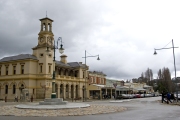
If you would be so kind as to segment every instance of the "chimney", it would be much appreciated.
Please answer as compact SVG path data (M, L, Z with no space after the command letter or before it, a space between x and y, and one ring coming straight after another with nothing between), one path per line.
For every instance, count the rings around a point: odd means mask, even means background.
M67 56L66 55L62 55L60 56L61 60L59 60L65 64L67 64L67 58L66 60Z

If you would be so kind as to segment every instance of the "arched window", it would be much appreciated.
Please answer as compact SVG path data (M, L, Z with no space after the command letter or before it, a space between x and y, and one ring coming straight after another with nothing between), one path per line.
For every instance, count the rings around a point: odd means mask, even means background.
M48 31L51 31L51 26L49 22L48 25Z
M13 94L17 93L16 92L16 85L13 85Z
M8 85L6 85L5 88L5 94L8 94Z
M43 24L43 31L47 30L46 29L46 26L44 22Z

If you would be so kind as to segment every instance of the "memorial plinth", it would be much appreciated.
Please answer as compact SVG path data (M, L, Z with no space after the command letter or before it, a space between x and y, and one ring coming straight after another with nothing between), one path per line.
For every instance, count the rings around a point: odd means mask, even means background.
M39 105L66 105L67 103L67 101L63 101L63 98L47 98L45 99L43 100L45 101L41 101L40 100Z

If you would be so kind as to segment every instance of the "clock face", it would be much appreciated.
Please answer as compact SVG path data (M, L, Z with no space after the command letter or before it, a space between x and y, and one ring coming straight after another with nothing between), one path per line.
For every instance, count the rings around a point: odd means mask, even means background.
M41 37L39 41L41 42L39 43L41 43L45 40Z
M51 46L52 42L52 38L49 38L48 41L48 42Z

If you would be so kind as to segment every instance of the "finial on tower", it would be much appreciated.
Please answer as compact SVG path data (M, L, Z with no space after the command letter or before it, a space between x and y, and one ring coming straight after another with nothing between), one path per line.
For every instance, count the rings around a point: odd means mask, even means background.
M47 17L47 10L46 12L46 19Z

